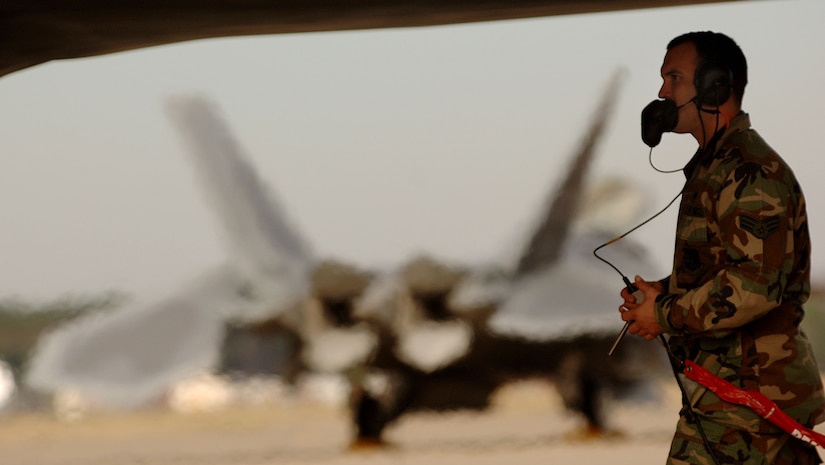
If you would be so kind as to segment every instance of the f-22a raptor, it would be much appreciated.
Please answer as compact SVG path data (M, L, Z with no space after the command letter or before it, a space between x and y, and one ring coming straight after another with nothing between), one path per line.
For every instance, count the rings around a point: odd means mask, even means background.
M285 353L296 377L304 371L342 374L349 381L354 445L383 444L385 428L405 413L418 410L486 409L495 391L510 381L530 377L548 378L558 390L567 407L583 416L585 434L598 435L609 431L601 402L608 396L619 396L643 385L661 360L653 346L629 338L611 358L606 355L622 325L616 312L621 277L593 257L592 250L612 238L634 218L643 203L638 192L616 179L587 188L587 171L617 95L620 77L613 78L570 168L521 254L508 265L480 269L445 263L428 256L417 256L395 270L366 270L352 264L316 258L248 160L212 101L199 97L177 97L169 102L169 113L180 132L224 233L228 250L227 263L175 294L152 305L124 309L102 318L75 323L45 337L32 361L28 383L43 390L56 390L67 385L107 402L134 406L158 397L172 384L199 369L219 370L234 336L254 334L260 339L285 336L291 343ZM605 254L625 269L644 275L657 274L642 248L628 240L611 247Z

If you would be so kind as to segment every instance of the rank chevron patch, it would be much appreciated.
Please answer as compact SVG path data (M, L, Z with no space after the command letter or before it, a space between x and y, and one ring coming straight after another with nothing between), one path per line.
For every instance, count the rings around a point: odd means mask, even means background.
M761 219L751 216L743 214L740 214L739 221L742 229L750 233L757 238L763 240L772 234L778 231L780 220L778 216L774 216Z

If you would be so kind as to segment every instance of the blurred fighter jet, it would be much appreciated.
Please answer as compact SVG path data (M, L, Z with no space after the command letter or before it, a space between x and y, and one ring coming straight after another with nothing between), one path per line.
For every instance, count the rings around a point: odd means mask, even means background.
M176 381L205 369L217 369L227 322L265 334L275 330L293 335L295 360L302 370L346 374L352 389L352 410L356 442L381 443L384 427L404 413L418 409L485 408L493 392L505 382L524 376L550 376L560 387L567 378L573 380L561 392L571 408L584 414L592 430L604 428L598 403L602 391L637 382L637 371L613 369L602 343L621 329L614 311L619 276L605 276L605 268L586 256L605 239L593 215L578 217L586 170L617 93L617 81L612 82L583 147L543 221L514 268L470 270L418 256L400 269L384 273L330 260L318 260L302 242L241 151L212 103L197 97L182 97L170 102L168 111L180 130L219 219L229 248L227 264L179 293L152 305L140 305L59 329L42 341L31 363L28 382L44 391L69 386L105 403L131 406L157 399ZM641 273L644 259L626 254L628 269ZM618 211L597 202L583 211ZM607 198L625 200L614 189Z
M587 432L602 433L606 427L599 403L605 392L615 393L636 384L644 377L626 363L636 355L633 341L610 362L605 356L620 326L613 311L620 278L593 258L592 249L619 234L641 207L640 194L617 180L590 189L590 196L584 199L586 172L618 91L618 76L610 84L594 122L563 183L551 200L547 213L514 266L497 269L467 269L424 256L415 257L399 269L384 273L330 260L320 261L310 276L310 293L304 306L248 325L261 331L288 328L301 339L300 364L311 371L346 374L352 389L352 411L357 443L381 443L384 427L404 413L415 409L485 408L496 389L508 381L526 376L552 377L570 408L585 415ZM637 273L649 274L652 267L640 247L625 243L611 250L613 259ZM178 119L182 124L208 113L206 103L191 100L182 113L191 116ZM208 161L208 153L195 151L195 163L204 163L202 170L223 166ZM209 131L204 131L197 145L207 145Z

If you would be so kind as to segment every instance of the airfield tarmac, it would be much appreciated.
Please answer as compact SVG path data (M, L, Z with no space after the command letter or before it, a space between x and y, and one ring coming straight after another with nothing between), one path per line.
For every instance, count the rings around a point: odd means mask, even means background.
M638 412L616 412L617 427L626 430L628 438L582 442L571 441L564 436L578 427L579 420L563 411L552 387L540 382L526 382L504 388L496 397L492 408L484 412L418 413L406 415L386 432L391 446L385 450L348 451L350 432L345 407L311 398L297 398L290 401L232 407L209 413L182 414L161 408L125 413L95 413L77 421L59 421L48 415L26 414L0 418L0 463L20 465L123 465L142 464L165 465L353 464L360 463L514 463L534 463L538 460L572 458L591 460L615 456L619 451L642 450L649 456L666 445L669 429L653 410L647 416L663 425L658 427L638 421Z
M678 394L664 386L662 401L643 405L611 404L610 424L619 432L615 437L596 439L570 438L571 433L578 429L580 422L561 407L554 390L545 383L526 381L505 387L499 392L492 407L485 412L415 413L404 416L386 432L391 447L380 450L348 450L350 431L344 407L309 399L295 399L285 402L227 407L216 412L183 414L160 408L124 413L95 413L76 421L59 421L46 414L17 414L0 417L0 464L7 465L158 465L385 464L513 464L560 463L663 464L679 405Z

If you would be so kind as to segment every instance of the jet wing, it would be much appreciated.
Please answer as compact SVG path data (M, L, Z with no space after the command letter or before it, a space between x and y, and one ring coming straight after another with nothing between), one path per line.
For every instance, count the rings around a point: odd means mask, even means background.
M279 0L214 0L206 1L184 0L76 0L69 2L58 0L25 1L0 0L0 76L52 60L92 56L197 39L233 36L360 29L424 26L485 21L721 2L734 0L607 0L593 1L565 0L445 0L436 2L424 0L341 0L333 2L318 0L289 1Z
M616 334L621 330L623 323L618 314L618 307L621 302L619 292L623 285L620 275L593 256L592 251L612 238L600 233L580 233L571 238L565 255L558 263L521 278L513 284L509 294L489 321L490 329L495 333L516 336L539 341L570 338L585 335ZM661 279L664 275L649 258L642 246L629 239L624 239L607 247L602 255L631 277L637 274L647 279Z
M238 290L243 284L242 277L228 267L216 271L175 294L152 304L127 306L116 311L75 320L42 336L30 359L25 379L32 388L52 392L67 389L75 390L109 406L134 407L156 400L175 382L215 366L219 359L226 315L245 303Z

